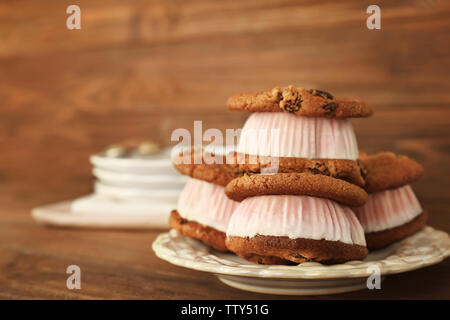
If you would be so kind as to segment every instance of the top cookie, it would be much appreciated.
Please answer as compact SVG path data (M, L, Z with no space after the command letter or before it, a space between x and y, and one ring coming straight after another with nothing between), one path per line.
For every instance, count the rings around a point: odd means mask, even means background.
M377 154L371 155L361 152L359 156L358 162L362 170L366 183L364 187L365 190L370 193L396 188L406 185L420 178L423 172L423 167L417 162L403 155L397 155L391 152L382 152Z
M276 87L271 90L263 92L242 93L229 98L227 102L227 107L232 110L243 110L251 112L286 112L301 116L337 118L366 117L370 116L373 112L372 108L362 100L356 99L337 98L327 92L315 89L296 88L291 85L287 87Z

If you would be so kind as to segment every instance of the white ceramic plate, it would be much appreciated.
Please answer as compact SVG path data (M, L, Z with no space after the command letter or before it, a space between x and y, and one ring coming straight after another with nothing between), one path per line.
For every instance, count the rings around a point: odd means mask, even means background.
M406 272L438 263L450 255L450 240L447 233L439 231L427 226L419 232L382 250L371 252L364 261L353 261L342 264L328 266L313 262L304 263L297 266L274 266L258 265L244 260L231 253L221 253L211 249L198 241L178 234L175 230L159 235L151 246L158 257L173 264L195 270L209 272L217 274L220 280L228 285L239 289L261 293L307 295L330 294L353 291L366 288L367 277L374 273L368 268L374 265L379 267L382 278L390 274Z
M176 204L181 190L173 189L157 189L135 188L129 188L113 186L107 185L100 182L95 182L94 189L96 194L117 199L136 200L140 200L144 199L149 200L165 201L169 201Z
M117 172L147 174L166 174L170 175L177 174L177 172L173 167L170 157L170 150L167 150L160 154L144 157L108 157L102 154L91 155L90 159L91 163L98 168Z
M135 174L116 172L95 168L93 170L93 175L106 184L119 187L134 188L164 189L181 189L188 180L187 176L177 175L151 175Z

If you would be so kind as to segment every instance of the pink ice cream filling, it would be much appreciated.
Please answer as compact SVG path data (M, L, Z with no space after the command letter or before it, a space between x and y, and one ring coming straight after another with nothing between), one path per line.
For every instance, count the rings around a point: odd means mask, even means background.
M178 202L177 210L180 216L190 221L194 221L204 225L212 227L222 232L226 232L229 221L234 211L237 207L239 203L227 198L224 191L224 187L203 181L190 178L186 184L180 195Z
M301 238L319 240L339 241L350 244L366 245L363 229L355 215L349 207L343 206L331 200L306 196L274 195L247 198L240 203L230 220L227 231L227 236L252 237L257 235L272 236L284 236L294 239Z
M382 231L399 226L411 221L420 214L423 210L411 186L407 185L402 187L390 190L387 190L370 194L367 202L363 207L354 208L354 211L366 233Z
M350 121L346 119L336 119L305 117L279 112L281 113L252 113L242 129L237 148L237 152L251 155L316 159L345 159L356 160L358 157L358 147L354 131Z

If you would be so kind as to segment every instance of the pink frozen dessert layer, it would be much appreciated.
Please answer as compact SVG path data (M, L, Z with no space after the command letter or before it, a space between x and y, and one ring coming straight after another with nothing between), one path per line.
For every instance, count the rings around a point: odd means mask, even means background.
M231 200L225 196L224 187L203 181L190 178L181 193L178 202L177 210L180 216L188 220L197 222L204 225L212 227L222 232L226 232L229 221L234 211L237 207L239 203Z
M293 115L286 113L253 113L247 120L242 130L237 148L237 152L253 155L265 156L284 157L306 158L311 159L345 159L356 160L358 157L358 148L356 138L351 123L346 119L335 119L304 117Z
M327 199L306 196L274 195L247 198L241 202L235 211L228 225L227 236L252 237L257 235L272 236L286 236L292 239L302 238L307 239L337 241L350 244L366 245L364 232L358 220L350 208Z
M375 232L393 228L404 224L412 220L420 214L423 210L411 187L409 185L398 188L369 194L368 202L363 207L354 208L354 211L366 233Z

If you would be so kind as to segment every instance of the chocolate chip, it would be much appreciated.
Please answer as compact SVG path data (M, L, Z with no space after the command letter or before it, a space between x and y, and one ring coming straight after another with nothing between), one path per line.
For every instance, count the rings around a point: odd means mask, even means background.
M303 259L307 261L311 261L312 260L300 254L296 253L297 254L290 254L290 257L297 259L302 259L303 261Z
M303 101L300 95L300 93L296 98L295 100L288 100L281 102L285 105L282 106L283 110L284 110L290 113L294 113L298 112L301 108L301 104Z
M328 176L330 176L330 173L328 168L325 164L317 162L314 167L310 169L312 173L316 174L320 174Z
M315 96L319 96L325 99L334 99L334 96L331 94L325 91L320 90L316 89L312 89L308 91Z
M330 115L334 113L336 111L337 107L337 103L333 102L329 103L321 107L326 111L325 113L326 115Z
M366 179L367 175L367 170L365 170L365 169L361 167L360 170L361 175L364 180Z
M277 101L278 105L283 99L283 96L281 91L280 90L277 94Z

